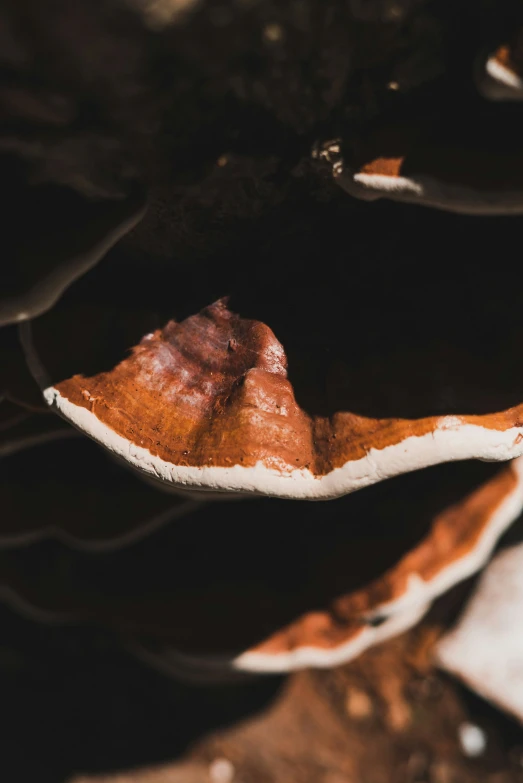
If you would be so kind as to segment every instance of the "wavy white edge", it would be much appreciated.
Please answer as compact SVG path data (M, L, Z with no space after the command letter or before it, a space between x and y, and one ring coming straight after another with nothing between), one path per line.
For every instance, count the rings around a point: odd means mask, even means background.
M358 173L345 166L340 165L334 168L334 177L338 184L352 196L365 200L374 200L385 198L402 202L427 206L462 214L479 215L503 215L523 213L523 189L516 191L488 191L477 190L461 185L455 185L440 182L434 179L420 175L409 178L375 174Z
M73 283L96 265L120 239L132 230L143 217L146 211L146 205L134 209L131 214L121 220L90 248L52 270L25 293L4 301L0 300L0 326L23 322L41 315L50 309Z
M46 402L68 421L133 467L171 485L183 488L200 488L271 496L293 499L332 499L397 475L444 462L472 459L491 461L505 461L523 455L523 427L514 427L501 431L463 422L458 416L441 417L435 430L420 436L410 436L396 444L387 446L382 449L370 448L365 457L351 461L323 476L315 476L309 469L290 469L286 472L267 467L260 461L254 466L246 467L239 465L228 467L207 466L199 467L173 465L152 454L145 448L131 443L99 420L94 413L69 401L53 386L43 390Z
M400 633L413 626L426 612L434 600L455 585L477 572L488 560L499 538L520 515L523 509L523 459L511 463L517 478L515 487L496 508L488 524L473 550L444 568L431 581L425 581L417 574L413 573L407 584L406 592L396 600L378 605L364 618L368 620L385 615L390 615L379 627L365 626L356 637L332 649L306 646L290 651L272 654L253 651L244 653L234 660L233 665L242 670L266 672L282 672L305 667L325 668L349 662L371 646Z
M253 652L245 652L233 660L234 669L263 673L282 673L304 668L328 668L338 666L354 659L368 649L394 636L401 634L416 624L428 610L430 605L425 604L411 606L409 610L395 614L379 626L363 625L359 634L350 640L330 649L308 646L303 646L287 652L272 654Z
M516 485L497 506L488 524L473 550L465 556L443 568L434 578L426 583L418 574L413 574L403 595L394 601L378 605L360 620L370 623L379 616L390 615L379 625L363 625L357 636L332 648L313 647L305 645L292 650L273 654L248 651L232 659L221 656L207 656L187 654L168 649L166 654L148 651L139 641L134 643L144 661L175 674L179 664L182 670L193 678L214 678L231 671L259 673L282 673L307 667L328 668L349 662L368 649L411 628L422 618L436 598L454 585L475 573L489 558L499 538L520 515L523 508L523 458L511 463L517 479ZM0 586L0 599L23 614L40 622L57 623L74 620L74 613L50 611L36 606L8 586ZM444 666L451 667L447 660Z
M523 723L523 544L519 544L504 551L496 556L484 573L455 628L442 638L436 648L436 661L439 667L463 681L474 691L513 715Z
M517 101L523 100L523 79L515 72L505 66L497 60L494 55L486 60L483 77L479 82L479 86L482 93L485 97L491 100L510 101L510 100Z
M217 681L229 672L259 674L278 674L309 667L318 668L329 668L349 662L369 648L378 644L409 629L419 621L429 608L427 604L415 604L404 611L398 613L379 626L363 625L359 634L349 641L329 650L315 647L304 646L285 653L269 654L248 651L232 659L221 656L207 656L180 653L169 647L163 652L151 652L140 642L136 646L139 655L146 663L175 676L189 673L194 681Z

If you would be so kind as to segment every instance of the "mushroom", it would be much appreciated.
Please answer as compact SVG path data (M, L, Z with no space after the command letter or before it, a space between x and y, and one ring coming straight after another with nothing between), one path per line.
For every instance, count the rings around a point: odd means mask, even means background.
M518 544L500 552L480 577L479 583L455 627L442 637L436 648L436 656L439 667L460 679L474 691L513 715L523 723L523 636L521 632L522 624L523 586L523 544Z
M232 671L275 672L310 667L330 667L352 659L371 646L414 625L436 597L475 572L487 560L500 536L523 509L522 465L518 462L501 469L479 463L440 466L414 474L406 475L330 504L298 503L282 527L288 503L262 498L255 503L224 503L193 509L187 525L169 525L142 541L139 548L129 547L103 555L93 568L92 555L72 552L52 541L0 554L1 598L32 616L55 622L87 621L119 631L147 661L165 669L192 666L193 674L198 671L228 674ZM88 507L82 527L85 532L96 512ZM387 544L376 548L377 539Z
M456 625L441 639L436 648L436 658L440 667L461 680L474 691L523 722L523 544L500 551L480 577L479 582Z
M203 28L151 36L124 58L100 106L96 97L104 82L89 79L89 56L80 59L79 131L108 125L107 168L129 157L127 171L141 171L158 202L158 243L153 247L147 232L112 266L112 287L82 281L66 303L86 302L96 287L92 319L79 323L76 306L51 347L54 365L41 349L48 316L34 324L34 344L21 329L26 356L50 409L161 489L200 491L203 499L221 493L226 502L210 507L173 501L104 462L94 443L73 438L8 455L2 508L10 511L0 523L0 593L9 604L52 622L83 622L114 631L157 665L172 659L218 669L267 672L334 666L414 624L440 594L481 567L523 507L523 370L517 367L522 330L519 286L504 272L498 223L486 288L502 289L501 308L494 294L483 299L470 266L481 266L474 250L489 255L477 237L467 270L448 249L449 221L415 233L416 214L391 205L383 223L368 215L358 229L359 206L343 213L341 188L332 197L307 168L307 146L315 129L359 116L353 76L369 83L364 99L369 105L390 59L400 63L414 29L415 46L434 41L447 57L475 17L472 12L441 45L437 28L401 16L388 56L374 58L348 50L340 5L318 38L343 40L341 48L315 49L316 14L294 8L280 20L233 13L225 36L215 34L229 12L203 7ZM506 111L467 100L458 117L433 111L420 118L379 117L362 145L334 168L341 184L358 195L395 198L473 215L523 213L523 179L517 131ZM62 213L57 228L66 230L62 256L33 252L39 236L25 236L30 282L6 293L0 313L5 323L28 320L55 305L69 284L97 261L137 217L133 210L97 234L93 215L81 208L80 250L75 246L76 230ZM116 333L122 308L134 309L132 277L144 290L137 300L159 316L127 357L107 361L99 329L107 310ZM209 168L229 169L229 152L250 159L233 188L228 173L214 177L214 195L206 184ZM102 53L119 65L111 44L121 25L104 3ZM453 327L451 299L467 327L473 308L481 312L464 341ZM134 95L159 109L133 126ZM18 476L33 476L33 494L20 500L12 492ZM293 84L293 106L271 91L273 82ZM228 503L228 495L266 495L251 502ZM514 460L505 469L466 460ZM208 64L200 55L218 38L221 42ZM5 413L10 433L23 423L8 409ZM335 255L332 227L336 222L344 242ZM50 263L53 273L32 274L40 259ZM238 317L219 296L231 291ZM300 232L300 253L292 255L296 224ZM244 15L257 41L242 35ZM332 777L327 753L319 776ZM185 524L164 524L191 510ZM123 27L134 31L133 15L124 14ZM178 318L162 327L166 307ZM191 135L208 121L212 134ZM176 230L162 232L174 213ZM456 296L459 272L468 278ZM62 374L72 352L75 368ZM308 384L318 365L326 370ZM369 234L380 235L380 253ZM235 64L248 60L247 74ZM100 124L89 107L100 108Z
M491 100L500 101L519 101L523 99L523 34L521 30L518 35L511 41L500 45L483 63L483 68L478 80L480 90L484 96Z
M341 152L341 147L331 146L316 155L330 161L335 181L351 195L364 200L389 199L472 215L498 215L519 214L523 213L523 160L520 153L519 126L510 112L510 107L494 106L477 99L449 95L447 101L436 93L431 100L395 107L365 127L359 141Z
M366 649L411 627L423 616L435 598L476 572L487 562L499 538L523 511L523 462L520 458L462 500L434 517L428 534L389 570L361 589L336 600L328 612L310 612L257 647L240 656L234 663L245 669L281 671L308 666L334 666L352 659Z
M522 405L482 415L461 414L415 418L371 418L342 409L329 416L311 415L298 405L288 374L285 350L270 329L261 322L241 318L230 311L223 299L179 323L173 321L144 337L128 357L111 370L89 377L75 375L44 390L46 400L59 414L139 472L171 487L308 499L335 498L390 477L441 462L467 459L506 460L523 454Z
M110 774L75 774L68 783L233 783L243 781L283 783L287 781L393 781L453 780L469 783L488 780L476 758L467 757L456 740L470 719L470 706L456 684L437 676L429 664L418 663L419 651L432 629L426 626L368 652L356 661L331 671L306 671L295 673L282 683L275 682L273 692L260 704L261 699L256 700L254 714L235 716L213 729L206 727L186 753L180 750L172 760L140 768L127 762L128 769ZM489 752L496 760L496 777L509 780L515 762L502 754L508 740L494 724L488 723ZM202 689L191 688L188 698L183 691L169 702L169 715L192 713L201 698ZM441 755L430 753L436 741L444 748ZM144 710L141 700L134 710ZM221 702L228 692L219 691ZM268 690L272 684L268 681L262 685ZM133 683L138 677L132 669Z

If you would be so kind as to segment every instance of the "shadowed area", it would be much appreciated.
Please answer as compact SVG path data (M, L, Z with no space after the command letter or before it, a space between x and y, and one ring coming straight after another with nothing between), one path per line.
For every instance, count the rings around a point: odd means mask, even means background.
M444 81L409 97L401 96L386 111L369 123L362 135L348 138L343 157L356 172L429 179L443 185L458 185L477 195L498 192L501 203L505 194L515 191L521 192L523 181L523 158L520 151L520 125L523 114L521 107L513 104L494 104L487 102L471 89L471 83Z
M197 687L163 677L127 655L110 635L75 629L51 629L26 622L1 606L0 619L5 636L0 645L0 683L9 720L4 722L2 747L4 776L12 783L25 783L35 778L41 783L62 783L72 775L81 772L106 772L153 763L166 762L182 753L188 745L208 732L234 723L265 707L274 697L281 683L281 678L260 678L234 685Z
M309 414L328 416L343 410L371 417L417 417L448 414L487 414L519 404L523 398L523 369L517 358L523 337L523 317L510 253L500 253L500 237L505 248L518 246L522 220L518 218L476 219L391 204L355 204L345 193L323 206L308 199L298 190L285 206L265 213L259 220L234 222L236 230L224 250L207 257L204 264L196 259L177 260L176 244L170 259L140 256L131 241L109 255L103 265L74 286L54 311L34 323L35 343L55 382L78 372L88 375L111 369L142 336L174 317L180 321L223 295L231 295L229 307L243 317L257 319L270 327L284 347L298 404ZM125 278L125 297L120 289Z
M127 231L137 221L144 204L143 195L136 186L134 194L108 199L82 197L73 189L56 185L27 186L28 173L18 160L4 157L0 159L2 167L4 189L9 195L4 204L3 240L7 261L3 266L0 284L0 324L4 325L25 320L49 309L72 282L91 268L102 257L118 236ZM108 239L114 232L114 241Z
M73 547L97 549L131 543L149 528L153 530L198 505L151 488L113 460L89 440L77 437L64 439L69 435L78 435L72 428L60 427L66 430L63 438L10 456L2 460L2 481L0 485L0 549L27 544L47 536L56 537ZM37 425L43 418L47 424L62 425L60 418L38 417ZM25 490L28 474L31 478L30 492ZM28 433L19 434L29 439L33 433L27 425ZM39 433L33 422L32 427L38 437Z
M318 503L263 500L214 503L159 531L137 546L106 554L74 553L52 541L0 554L0 582L50 619L94 622L122 632L169 643L183 651L208 655L237 653L260 641L305 612L327 609L334 599L360 587L382 574L418 543L428 531L433 518L439 511L460 500L498 470L493 465L470 462L440 466L390 480L337 501Z

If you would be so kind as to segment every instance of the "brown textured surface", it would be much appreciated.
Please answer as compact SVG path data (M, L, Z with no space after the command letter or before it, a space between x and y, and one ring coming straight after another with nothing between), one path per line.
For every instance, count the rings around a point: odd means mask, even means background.
M235 160L207 180L204 197L213 199L208 211L199 218L199 200L189 193L181 206L172 193L172 208L153 215L98 267L76 284L53 310L32 323L36 347L55 384L78 373L88 377L113 368L141 338L174 318L180 321L224 295L231 294L231 310L268 325L284 347L289 363L289 375L299 406L308 413L328 418L343 410L371 419L410 419L458 413L491 414L520 404L523 399L523 369L515 360L523 334L518 290L507 282L514 277L510 253L499 254L500 246L516 244L520 230L518 220L473 221L433 210L420 211L385 203L373 205L350 199L332 183L323 203L311 193L312 179L299 180L286 202L259 206L261 215L235 217L220 223L221 209L241 208L240 198L258 188L248 161ZM474 296L470 288L471 263L488 266L495 257L498 275L474 275ZM282 200L283 192L275 193L274 175L264 169L261 187ZM320 258L329 274L305 275L305 268L317 269ZM219 249L201 250L206 242L220 244ZM196 239L187 232L197 224L201 232ZM426 273L420 275L420 247Z
M523 30L519 30L508 43L501 45L495 52L493 56L495 60L509 70L521 77L523 69Z
M436 516L427 535L392 568L364 588L335 600L328 612L309 613L276 634L254 650L272 654L289 651L300 646L310 646L322 648L333 648L358 636L365 625L364 618L379 606L399 599L407 592L409 578L416 575L426 583L437 577L445 568L470 554L487 528L496 510L517 485L518 479L513 468L509 466L484 485L455 505Z
M510 70L514 70L514 66L511 47L508 45L501 45L496 51L494 55L494 59L502 65Z
M58 385L60 392L74 403L89 409L107 425L132 442L145 447L166 461L184 465L251 465L262 459L268 467L285 468L292 464L299 468L311 463L313 456L310 428L304 415L295 403L290 385L286 380L286 361L283 349L269 329L261 323L240 319L229 312L222 301L180 325L171 322L162 330L145 337L129 359L124 361L112 372L90 379L75 378ZM278 450L273 449L274 442L281 444Z
M405 159L404 157L392 158L382 157L384 158L378 158L368 163L366 163L361 167L360 172L365 174L386 176L393 177L397 177L401 176L402 169Z
M219 769L230 770L230 780L251 783L355 783L361 781L380 783L518 783L521 779L517 731L507 729L507 722L467 700L460 688L434 671L430 662L431 647L438 635L438 626L428 626L369 652L351 664L329 672L305 672L294 675L288 680L273 703L253 717L211 734L197 743L176 762L101 775L72 775L71 783L220 783ZM487 751L477 759L468 758L459 743L460 727L467 722L479 724L487 739Z
M439 419L435 416L419 419L372 419L340 410L329 418L307 414L296 403L291 383L287 377L285 351L268 326L233 315L221 301L178 324L171 321L165 328L143 338L131 355L111 371L88 378L77 376L54 385L62 395L76 405L88 409L101 421L130 442L145 448L168 463L193 466L252 466L261 460L266 467L287 471L297 468L308 468L314 475L323 475L349 461L364 457L370 448L382 449L413 435L421 436L436 429ZM463 422L503 431L518 424L523 413L523 405L508 410L481 416L459 416Z

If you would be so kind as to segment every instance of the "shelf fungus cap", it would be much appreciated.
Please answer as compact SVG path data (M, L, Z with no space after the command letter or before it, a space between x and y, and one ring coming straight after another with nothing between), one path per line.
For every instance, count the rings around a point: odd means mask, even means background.
M20 550L0 552L0 599L38 619L55 622L89 622L120 631L148 661L166 670L176 667L216 675L238 672L283 672L309 667L326 668L350 661L369 648L416 625L434 599L481 568L490 557L498 539L523 511L523 465L517 461L493 473L492 466L464 465L446 466L386 483L369 493L360 493L337 504L302 504L297 521L281 534L276 558L273 544L275 532L281 527L282 504L269 501L247 502L199 508L186 525L168 525L141 544L139 574L133 547L108 554L93 570L90 559L47 542ZM88 509L82 524L84 544L89 544L95 519ZM398 521L398 491L406 506L405 518ZM205 575L198 574L195 565L205 559ZM379 563L370 563L366 553L375 552ZM252 543L255 530L264 530L254 547ZM490 475L488 481L476 483L477 476ZM250 546L249 558L237 554ZM376 554L377 535L384 541ZM430 513L439 499L441 511ZM132 508L134 499L122 501ZM77 537L80 524L73 522ZM202 530L207 544L202 549ZM411 499L407 490L418 494Z
M486 59L482 61L481 68L478 79L479 89L486 98L496 101L523 101L523 30L518 35L511 41L501 45Z
M472 690L514 716L523 724L523 544L519 544L503 551L497 555L481 577L478 585L455 628L443 637L436 648L437 660L440 667L461 680Z
M179 323L171 321L165 327L145 336L126 359L111 370L91 377L76 375L44 390L45 398L63 417L134 468L167 487L265 495L287 498L331 499L399 474L443 462L468 459L506 460L523 454L523 432L520 407L485 415L430 416L418 419L389 418L375 419L340 410L331 416L311 415L299 406L287 372L285 351L270 329L260 322L239 318L222 300Z
M523 460L514 462L461 501L436 516L427 535L386 573L361 589L337 599L327 611L317 611L306 614L261 644L238 657L234 662L236 668L257 671L285 671L307 667L332 667L351 660L370 647L402 632L416 624L437 597L476 572L487 562L499 538L523 511Z
M392 116L369 128L354 148L336 156L329 154L334 180L353 197L368 201L384 198L463 214L478 215L507 215L523 213L523 163L513 117L505 116L506 107L487 103L478 99L469 106L465 100L462 106L451 102L437 107L436 112L424 105L411 107L407 113Z

